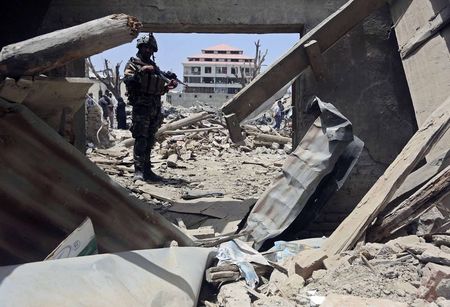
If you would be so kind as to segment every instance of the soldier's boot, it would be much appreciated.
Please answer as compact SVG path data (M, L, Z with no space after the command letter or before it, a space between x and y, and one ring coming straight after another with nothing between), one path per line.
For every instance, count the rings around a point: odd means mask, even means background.
M151 168L151 163L152 162L148 161L144 169L144 179L149 182L159 182L164 181L164 178L154 173Z
M145 168L146 164L145 155L146 140L143 138L136 138L135 141L133 156L134 160L134 167L135 171L133 179L136 180L140 180L144 181L145 179Z
M139 167L136 166L136 163L135 165L135 172L133 178L134 181L141 180L141 181L145 181L145 178L143 170Z

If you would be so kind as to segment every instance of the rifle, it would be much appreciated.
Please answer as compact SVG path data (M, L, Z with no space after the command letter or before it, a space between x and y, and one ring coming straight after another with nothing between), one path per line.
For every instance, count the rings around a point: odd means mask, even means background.
M133 58L133 62L144 66L151 65L155 67L155 69L154 73L161 77L166 83L170 83L171 80L175 80L179 83L187 87L189 87L189 86L180 80L178 78L176 74L172 72L169 71L165 72L160 70L157 66L150 63L146 63L142 61L139 59Z

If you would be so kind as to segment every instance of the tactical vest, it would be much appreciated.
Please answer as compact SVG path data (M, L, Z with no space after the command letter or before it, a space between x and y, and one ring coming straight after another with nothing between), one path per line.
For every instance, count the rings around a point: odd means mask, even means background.
M147 64L136 58L131 58L130 60L131 64L135 67L135 75L137 78L139 85L139 92L144 94L155 95L160 95L164 94L166 82L158 74L145 72L139 72L139 68ZM156 67L156 63L147 63L153 65Z
M164 80L159 75L152 73L148 73L140 72L139 74L140 92L145 94L156 95L160 95L164 94L165 86L166 84Z

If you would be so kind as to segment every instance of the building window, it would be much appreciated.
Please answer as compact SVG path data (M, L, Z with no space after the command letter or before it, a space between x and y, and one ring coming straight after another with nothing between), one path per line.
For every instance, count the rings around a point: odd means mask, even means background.
M205 58L204 61L209 62L213 61L212 60L211 58Z
M219 74L227 74L227 67L216 67L216 73Z
M211 84L214 83L214 78L210 77L203 77L203 83L207 84Z
M238 51L230 51L231 54L240 54L240 52Z
M250 68L245 68L245 74L248 75L250 74Z
M238 83L238 80L235 78L228 78L228 84L231 84Z
M232 75L237 74L236 72L236 68L234 67L233 67L231 69L231 74L234 74Z
M229 89L225 88L215 88L215 93L227 93L227 90Z
M205 69L205 74L210 74L212 72L211 67L207 67L203 68Z
M215 83L218 84L226 84L227 82L227 78L225 77L216 77L215 79Z
M211 50L205 50L204 53L207 54L212 54L215 52Z
M191 67L191 74L196 75L200 75L200 67L194 66L195 67Z
M201 83L201 77L188 77L188 83Z
M218 54L226 54L226 51L218 51Z
M236 59L231 59L231 62L238 62L240 60Z

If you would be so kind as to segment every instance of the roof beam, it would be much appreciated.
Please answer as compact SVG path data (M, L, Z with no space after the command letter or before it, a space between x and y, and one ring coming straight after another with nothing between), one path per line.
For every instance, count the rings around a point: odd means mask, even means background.
M295 45L284 55L243 89L222 107L222 110L229 126L231 139L235 142L243 141L242 133L236 128L237 124L243 120L265 101L269 98L289 82L295 78L311 64L305 46L307 43L313 40L317 41L316 45L320 51L324 52L340 39L344 35L374 11L385 4L386 0L350 0L309 32Z

